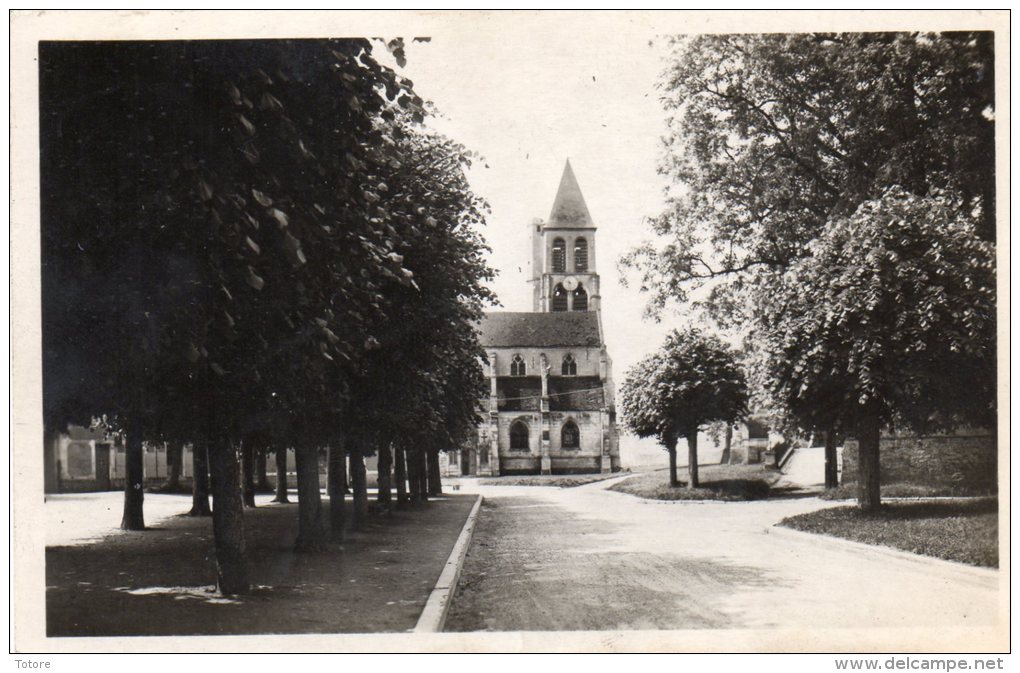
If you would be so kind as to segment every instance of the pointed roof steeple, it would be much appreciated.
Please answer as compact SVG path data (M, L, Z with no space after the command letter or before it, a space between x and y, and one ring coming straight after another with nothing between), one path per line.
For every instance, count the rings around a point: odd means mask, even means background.
M552 228L593 228L594 225L569 161L569 158L566 163L556 197L546 226Z

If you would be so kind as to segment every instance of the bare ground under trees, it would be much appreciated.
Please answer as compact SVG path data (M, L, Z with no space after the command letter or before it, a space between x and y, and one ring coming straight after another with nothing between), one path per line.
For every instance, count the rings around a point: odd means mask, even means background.
M296 504L262 506L245 512L250 575L255 591L248 596L225 598L212 592L216 571L211 519L174 516L143 532L124 531L91 545L51 547L46 550L47 635L78 636L397 632L412 630L461 530L475 499L471 494L432 498L423 508L370 516L361 531L349 531L344 544L321 553L301 554L294 552ZM186 511L188 498L181 498L182 511Z

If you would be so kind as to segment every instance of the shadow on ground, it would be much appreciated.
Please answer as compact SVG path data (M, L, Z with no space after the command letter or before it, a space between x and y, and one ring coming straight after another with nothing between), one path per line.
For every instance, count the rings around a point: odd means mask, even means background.
M292 548L296 529L297 505L262 506L245 512L252 580L257 589L249 596L226 599L211 592L216 577L211 518L174 517L147 531L122 533L90 545L47 548L46 555L47 635L52 636L207 635L231 634L396 632L412 630L474 503L475 496L456 495L434 500L422 509L372 516L364 531L350 533L343 544L319 554L296 554ZM182 497L182 511L191 501Z

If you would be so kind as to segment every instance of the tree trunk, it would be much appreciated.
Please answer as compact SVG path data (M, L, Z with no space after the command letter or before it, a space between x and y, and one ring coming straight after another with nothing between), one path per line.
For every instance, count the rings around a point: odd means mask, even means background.
M857 425L858 455L858 481L859 489L858 502L861 509L867 512L877 512L880 508L880 476L879 449L881 424L879 414L871 404L864 411Z
M127 530L145 530L143 508L144 492L144 460L141 427L133 415L128 420L126 428L125 447L125 454L126 466L124 507L121 528Z
M408 503L407 482L407 473L405 457L405 453L402 447L398 445L394 447L394 475L396 484L397 500L398 506L403 506Z
M391 475L393 459L392 447L388 444L384 444L379 447L378 454L378 494L377 499L379 503L388 504L392 501Z
M696 429L688 433L687 437L688 451L688 464L689 478L687 488L694 489L699 487L698 462L698 433Z
M328 473L327 490L329 498L329 504L330 514L329 518L331 539L335 541L342 541L344 536L345 518L345 452L341 445L334 443L328 449Z
M188 516L211 516L212 512L209 503L210 484L209 479L209 466L208 443L204 438L193 443L192 448L193 480L192 490L193 500L192 508L189 512Z
M419 489L420 499L423 503L428 502L429 496L429 490L428 463L425 449L420 449L414 453L417 465L417 471L419 482Z
M825 489L831 489L838 487L838 462L836 442L836 436L834 428L830 427L825 433L824 456L825 462L824 473Z
M177 492L180 488L180 478L182 469L183 449L183 444L179 442L168 442L167 448L168 478L162 489L168 492Z
M677 471L677 449L676 451L677 441L675 438L668 438L666 444L669 460L669 482L671 487L675 487L679 486L679 483Z
M359 447L355 447L350 454L350 472L351 486L353 490L353 501L352 526L358 530L363 529L367 518L368 509L367 480L366 468L363 454Z
M222 594L246 594L250 587L246 553L244 518L240 484L241 472L236 449L227 438L220 437L211 445L209 459L211 464L213 500L213 524L219 589Z
M254 459L254 444L249 440L244 440L241 446L242 484L242 491L243 503L245 507L255 507Z
M267 472L267 459L268 447L262 446L255 451L255 489L257 493L272 493L273 489L269 482Z
M412 506L417 506L422 502L421 491L421 481L419 475L419 464L417 458L417 452L412 449L405 451L406 463L406 469L409 488L409 501Z
M283 447L277 447L275 454L276 475L275 492L275 497L272 502L286 504L290 502L288 497L287 468L287 448Z
M324 550L326 546L326 528L322 512L319 479L318 452L316 447L299 444L295 448L296 453L298 493L299 501L299 530L295 546L297 551L308 552Z
M442 494L442 490L440 470L439 451L439 447L434 447L429 449L427 454L428 492L430 496L438 496Z

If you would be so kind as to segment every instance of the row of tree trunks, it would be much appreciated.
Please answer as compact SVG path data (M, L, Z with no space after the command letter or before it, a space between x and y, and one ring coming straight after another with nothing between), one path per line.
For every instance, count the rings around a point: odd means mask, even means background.
M298 535L295 545L296 551L313 552L325 549L327 538L326 524L322 511L319 478L318 447L299 444L295 449L299 506L298 511Z
M440 474L439 447L437 446L429 449L427 454L428 492L430 496L438 496L442 494L441 476Z
M330 517L330 535L332 540L338 542L342 541L344 537L345 517L345 505L346 477L345 452L341 446L333 445L328 448L327 471L327 491L329 499Z
M268 479L267 466L267 458L268 448L263 447L256 451L255 470L255 492L265 494L273 492L273 488Z
M870 404L865 407L857 424L858 456L858 467L859 505L862 510L869 512L877 512L880 508L880 473L879 456L881 421L880 416L874 405Z
M180 442L167 442L167 451L168 478L162 490L169 492L177 492L180 488L180 479L182 471L183 451L183 444Z
M245 507L255 507L254 455L255 449L253 442L249 440L244 440L241 445L241 459L242 475L241 479L242 489L242 500Z
M402 507L407 505L409 499L407 489L407 474L405 458L405 453L402 447L394 446L394 476L396 484L397 500L398 507Z
M211 447L209 458L212 473L213 513L213 523L217 568L217 585L222 594L244 594L251 588L247 566L244 517L244 506L239 485L241 477L237 448L229 439L219 437Z
M698 488L700 484L698 468L698 433L696 429L688 433L687 437L688 451L688 468L689 476L687 488L692 489Z
M276 476L276 483L275 496L272 502L286 504L290 502L288 496L287 469L287 448L277 448L275 454Z
M679 485L677 470L677 439L674 437L667 437L665 440L665 447L667 451L669 460L669 482L671 487L675 487Z
M391 503L392 499L392 472L393 454L389 444L378 447L378 492L377 501L382 504L387 505Z
M125 530L145 530L143 509L144 493L144 462L142 436L141 427L133 413L127 418L125 444L125 492L124 507L121 528Z
M355 447L350 454L350 476L353 493L352 525L355 530L362 530L366 523L368 511L367 482L367 472L363 454L359 447Z
M192 492L193 502L192 507L188 514L190 516L211 516L212 512L209 503L210 486L209 481L209 464L207 443L203 439L193 443L192 460L193 473Z
M824 471L824 481L826 489L832 489L838 487L837 443L835 430L831 428L825 433L824 452L824 458L825 462Z

